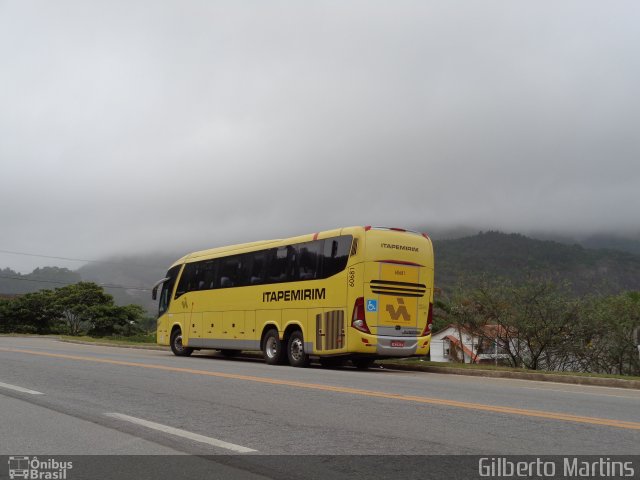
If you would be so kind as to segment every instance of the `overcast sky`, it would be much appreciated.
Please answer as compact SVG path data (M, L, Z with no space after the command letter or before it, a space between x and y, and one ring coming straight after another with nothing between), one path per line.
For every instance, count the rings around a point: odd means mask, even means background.
M640 231L640 1L314 1L50 1L0 0L0 249L86 259L149 251L184 251L227 243L301 234L339 226L367 224L441 229L461 225L517 231L555 231L578 234L607 230L621 232ZM23 271L52 261L0 253L0 265Z

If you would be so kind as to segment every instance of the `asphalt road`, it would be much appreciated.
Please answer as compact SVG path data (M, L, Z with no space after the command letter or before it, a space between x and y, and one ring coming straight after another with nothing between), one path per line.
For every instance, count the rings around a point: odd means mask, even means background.
M552 455L640 455L640 391L612 388L374 369L370 370L274 367L252 359L229 360L216 357L212 352L197 352L190 358L176 358L170 352L72 344L44 338L0 337L0 455L38 454L81 455L97 454L204 455L377 455L454 454L493 455L519 454Z

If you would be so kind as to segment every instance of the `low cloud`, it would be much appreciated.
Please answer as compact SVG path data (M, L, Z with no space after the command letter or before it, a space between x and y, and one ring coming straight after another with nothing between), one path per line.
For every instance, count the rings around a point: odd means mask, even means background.
M640 198L640 37L637 2L481 2L473 4L450 2L322 2L311 5L292 2L143 2L17 2L0 4L0 203L0 249L85 258L131 252L188 250L232 242L291 235L356 223L441 228L463 225L510 230L573 233L637 231L636 211ZM27 268L24 257L0 255L0 265Z

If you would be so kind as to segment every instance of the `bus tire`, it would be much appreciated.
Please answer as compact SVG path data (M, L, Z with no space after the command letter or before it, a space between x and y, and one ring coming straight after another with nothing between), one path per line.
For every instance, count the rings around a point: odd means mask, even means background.
M356 359L352 359L352 363L357 369L362 370L366 370L370 368L373 364L375 360L368 358L354 358Z
M304 341L302 332L299 330L295 330L289 337L287 344L287 354L290 365L294 367L307 367L309 364L309 355L304 350Z
M277 330L271 328L265 335L263 343L263 355L267 364L276 365L281 363L284 356L282 343L279 337Z
M170 343L171 349L175 356L190 356L193 352L193 348L183 346L182 341L182 334L180 329L176 327L176 329L172 331Z

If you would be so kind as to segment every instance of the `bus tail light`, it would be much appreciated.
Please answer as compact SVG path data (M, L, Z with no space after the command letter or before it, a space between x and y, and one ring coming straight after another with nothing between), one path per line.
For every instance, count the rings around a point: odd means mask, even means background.
M371 334L365 318L364 297L360 297L355 300L351 326L356 329L364 333Z
M431 330L433 319L433 305L430 301L428 311L427 323L421 335L421 336L425 336L431 334Z

